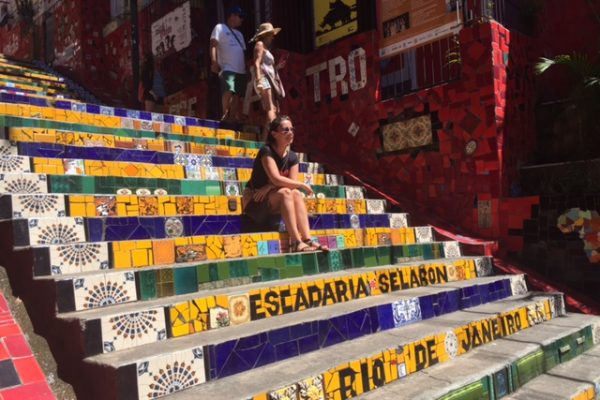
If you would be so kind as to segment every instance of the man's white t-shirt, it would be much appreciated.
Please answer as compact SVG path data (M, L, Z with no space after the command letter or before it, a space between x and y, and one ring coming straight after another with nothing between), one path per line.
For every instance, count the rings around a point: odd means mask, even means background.
M217 24L211 34L211 39L215 39L218 43L217 52L217 61L222 70L243 74L246 72L245 66L244 53L246 47L242 33L235 29L231 29L225 24ZM238 40L232 35L232 31L237 36Z

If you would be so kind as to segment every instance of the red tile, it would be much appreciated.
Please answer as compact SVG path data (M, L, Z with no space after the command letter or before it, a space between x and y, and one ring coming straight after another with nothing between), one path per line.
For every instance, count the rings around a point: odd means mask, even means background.
M19 327L16 323L13 323L9 325L0 326L0 338L6 337L17 336L21 335L21 331Z
M54 395L46 382L40 382L22 386L8 390L0 391L0 395L3 400L49 400L56 399Z
M0 312L9 311L8 305L6 300L3 294L0 294Z
M10 356L1 338L0 339L0 361L10 358Z
M18 373L22 383L25 384L43 381L43 382L47 381L44 373L41 369L36 359L33 356L25 358L12 360Z
M29 345L23 335L17 336L11 336L4 339L5 344L8 350L12 357L26 357L32 355Z

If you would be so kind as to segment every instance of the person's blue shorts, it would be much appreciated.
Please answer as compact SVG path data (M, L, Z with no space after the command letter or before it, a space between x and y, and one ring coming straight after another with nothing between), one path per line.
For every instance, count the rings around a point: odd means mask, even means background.
M246 74L239 74L234 72L228 71L221 71L220 77L221 89L223 93L227 91L233 92L235 94L244 97L245 93L247 82Z

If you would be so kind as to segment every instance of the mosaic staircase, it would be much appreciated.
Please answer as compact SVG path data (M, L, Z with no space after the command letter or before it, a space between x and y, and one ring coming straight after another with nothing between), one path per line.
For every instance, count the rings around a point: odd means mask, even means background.
M358 396L382 398L498 398L581 353L596 350L598 318L566 313L561 294L529 293L523 275L495 276L490 257L463 255L458 242L438 240L430 226L411 226L408 214L388 211L382 199L366 199L362 187L345 185L343 177L326 173L325 167L301 156L300 179L312 185L317 197L305 199L314 236L332 250L328 253L288 254L287 236L279 231L247 233L241 213L240 195L259 147L253 135L221 128L217 122L101 106L56 97L50 90L61 83L21 66L22 74L10 74L15 89L26 86L40 89L33 93L0 93L0 119L6 137L0 146L0 226L6 239L1 252L10 254L12 274L28 296L37 326L50 341L65 376L84 399L135 399L167 397L175 399L345 399Z

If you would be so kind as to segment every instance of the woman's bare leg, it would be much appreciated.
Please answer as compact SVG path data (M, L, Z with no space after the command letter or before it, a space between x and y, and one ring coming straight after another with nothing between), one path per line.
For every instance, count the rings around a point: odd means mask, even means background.
M265 112L265 124L261 141L265 141L267 136L270 123L276 118L278 113L278 109L277 105L273 102L272 93L272 89L266 89L261 92L261 103L262 107Z
M300 234L303 240L307 239L311 239L310 229L307 210L305 205L304 200L300 191L296 189L292 190L292 195L294 202L294 207L296 219L296 223Z
M298 226L296 220L295 201L291 190L287 188L281 188L278 190L270 193L268 201L274 209L279 209L291 240L295 242L301 241L302 238L298 230Z

